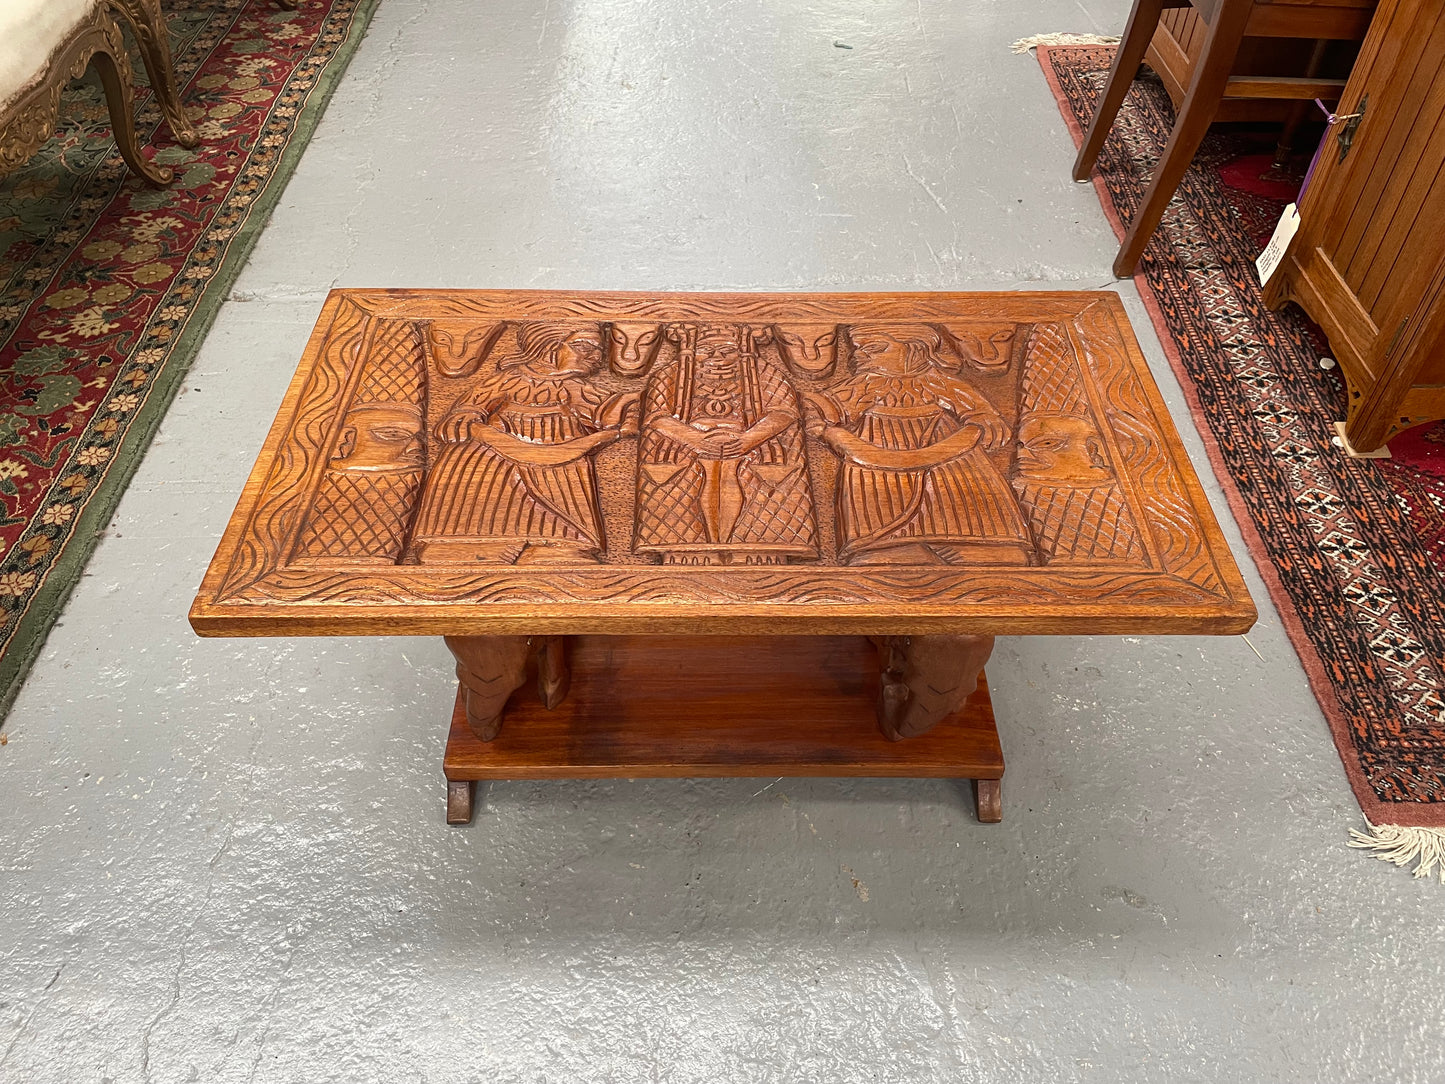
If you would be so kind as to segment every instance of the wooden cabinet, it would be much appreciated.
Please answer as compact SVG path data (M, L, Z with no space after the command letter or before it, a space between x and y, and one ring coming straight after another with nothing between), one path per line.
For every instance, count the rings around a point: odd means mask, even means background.
M1375 451L1399 431L1445 416L1445 6L1438 0L1382 0L1338 110L1341 116L1361 112L1357 124L1340 123L1333 128L1312 182L1300 203L1301 225L1279 270L1264 292L1272 308L1292 298L1322 326L1350 387L1344 436L1353 452Z

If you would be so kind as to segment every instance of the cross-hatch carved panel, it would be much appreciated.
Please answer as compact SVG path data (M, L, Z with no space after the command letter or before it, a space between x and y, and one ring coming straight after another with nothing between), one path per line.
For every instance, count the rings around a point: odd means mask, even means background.
M334 293L197 604L513 602L680 603L813 605L819 602L975 606L1015 595L1023 604L1118 599L1122 605L1227 606L1237 615L1249 603L1112 295L587 295L357 291Z

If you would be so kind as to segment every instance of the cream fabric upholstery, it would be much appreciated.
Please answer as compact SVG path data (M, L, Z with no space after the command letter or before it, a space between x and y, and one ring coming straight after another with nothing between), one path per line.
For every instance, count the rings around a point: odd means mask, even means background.
M100 0L0 0L0 109L9 105L12 99L30 86L47 66L52 54Z

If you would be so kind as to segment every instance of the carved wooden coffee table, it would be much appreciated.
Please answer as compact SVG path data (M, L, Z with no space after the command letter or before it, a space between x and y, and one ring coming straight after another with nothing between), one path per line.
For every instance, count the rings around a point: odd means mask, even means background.
M445 760L449 822L469 821L475 779L695 775L949 776L976 780L979 819L998 821L1003 761L982 669L997 634L1240 634L1256 613L1113 293L685 295L349 290L332 293L190 614L200 635L442 635L456 658L460 684Z

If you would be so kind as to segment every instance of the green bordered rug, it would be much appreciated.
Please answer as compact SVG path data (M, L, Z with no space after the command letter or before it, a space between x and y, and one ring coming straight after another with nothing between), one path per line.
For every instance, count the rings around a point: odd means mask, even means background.
M376 0L304 0L297 10L285 10L271 0L193 0L169 19L181 99L196 122L201 143L190 151L175 145L148 90L139 88L136 118L146 152L174 169L178 180L168 189L151 189L127 171L115 148L102 93L94 80L77 81L65 95L57 134L25 167L0 179L0 550L0 714L9 706L99 538L361 38Z

